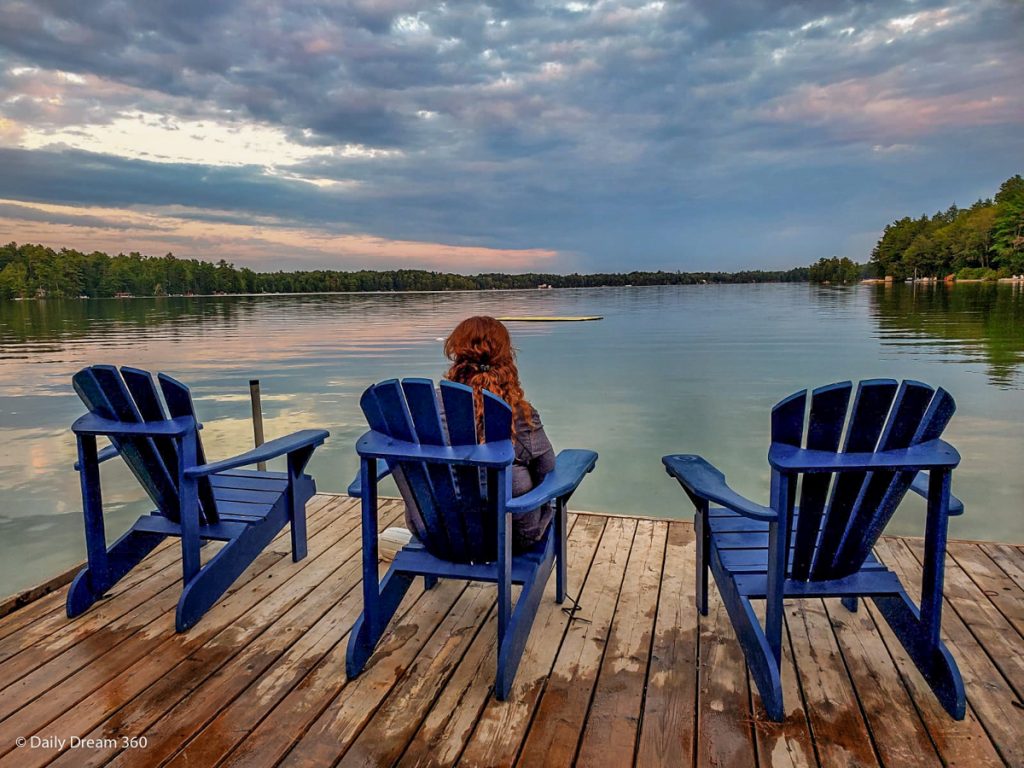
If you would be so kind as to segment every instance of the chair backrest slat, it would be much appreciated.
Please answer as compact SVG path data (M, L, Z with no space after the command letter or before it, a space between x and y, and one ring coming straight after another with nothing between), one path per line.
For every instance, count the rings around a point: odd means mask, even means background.
M917 471L874 473L871 482L880 476L880 484L887 476L889 481L881 498L875 507L862 508L857 525L861 530L859 535L851 535L844 541L836 560L835 572L841 575L859 567L890 520L898 505L909 489ZM955 404L951 396L943 389L934 392L924 385L910 384L919 388L924 386L926 391L921 391L907 414L900 414L905 421L900 427L901 437L899 442L906 444L893 446L902 448L939 438L955 410ZM925 412L918 416L922 399L927 405ZM904 439L903 435L912 428L913 433L909 440ZM918 420L915 428L914 416Z
M948 393L918 382L881 379L861 382L850 407L851 382L843 382L814 390L804 432L804 408L807 392L797 393L778 404L772 414L773 442L799 447L803 439L806 449L829 452L846 452L863 453L898 450L940 437L956 407ZM916 470L830 473L804 473L800 481L800 501L789 577L798 580L831 580L851 575L860 569L912 483ZM778 508L782 503L773 487L772 504Z
M157 377L171 418L177 418L191 416L198 422L190 390L187 386L166 374L160 373ZM198 494L202 519L209 523L215 523L220 521L212 484L209 477L201 477L198 482ZM202 465L206 463L205 453L200 433L196 432L196 446L197 464Z
M178 495L176 476L169 473L161 455L152 439L144 437L115 437L111 440L160 513L175 521L179 518ZM116 368L108 365L97 365L80 370L73 378L73 386L88 409L97 416L130 424L142 423L143 419L124 381Z
M791 566L793 578L803 580L808 578L832 478L831 474L823 473L803 476L800 494L799 516L796 526L795 548ZM812 394L807 430L806 449L834 452L838 450L845 422L852 386L851 382L846 381L817 389Z
M422 462L399 462L406 482L406 489L402 492L410 495L404 500L418 513L423 527L415 533L430 550L443 557L450 557L451 548L449 537L437 508L432 484L426 465ZM418 439L399 381L394 379L380 383L372 388L380 414L385 426L385 433L398 440L416 443Z
M877 445L899 385L896 381L889 379L876 379L859 382L854 400L843 446L843 452L864 453L874 451ZM810 573L812 579L827 579L835 555L844 535L850 514L858 498L866 476L867 472L851 472L841 474L836 478L822 528L817 549Z
M862 543L870 539L870 523L880 512L880 508L896 478L896 472L877 471L868 473L847 523L846 528L830 569L832 579L857 571L860 566L855 553L862 548ZM934 392L932 388L917 382L905 381L901 383L877 448L881 451L907 448L911 443Z
M121 374L135 404L142 421L149 423L163 421L168 418L159 399L151 377L148 372L122 366ZM151 438L169 475L176 477L178 462L178 453L174 438L169 437Z
M469 542L484 542L487 547L496 539L496 521L484 512L486 505L486 489L484 473L475 467L457 466L454 470L459 496L463 504L466 533ZM479 443L473 392L472 388L455 382L442 381L439 385L451 445L469 445Z
M798 447L802 444L807 397L805 391L796 393L780 402L773 408L771 416L771 428L772 442ZM788 523L792 524L792 514L796 497L797 483L793 482L788 485L788 495L785 500L779 499L778 475L772 472L770 495L772 507L786 510L790 517ZM791 537L787 537L784 543L785 553L784 562L789 562Z
M380 408L374 387L370 387L361 395L360 406L370 428L383 434L390 434L389 429ZM402 497L408 504L412 503L413 496L402 467L394 462L388 462L389 469ZM426 537L426 530L413 530L421 539Z
M426 379L405 379L401 383L418 441L422 444L441 446L449 444L444 431L433 382ZM451 467L445 464L432 463L425 465L432 489L436 512L442 523L453 551L459 552L467 550L465 526Z

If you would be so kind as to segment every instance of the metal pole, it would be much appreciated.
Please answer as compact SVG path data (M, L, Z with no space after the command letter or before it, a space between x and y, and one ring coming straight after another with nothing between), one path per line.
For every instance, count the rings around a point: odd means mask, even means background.
M251 403L254 438L254 442L256 447L260 446L265 442L260 387L260 383L258 379L251 379L249 384ZM259 462L257 465L258 470L262 471L266 471L266 462Z

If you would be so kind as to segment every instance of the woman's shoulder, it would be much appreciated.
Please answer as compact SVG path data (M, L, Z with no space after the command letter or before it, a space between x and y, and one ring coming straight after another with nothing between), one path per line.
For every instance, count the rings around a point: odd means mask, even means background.
M521 410L516 416L516 431L524 430L533 431L543 430L543 424L539 413L536 408L530 405L528 417Z

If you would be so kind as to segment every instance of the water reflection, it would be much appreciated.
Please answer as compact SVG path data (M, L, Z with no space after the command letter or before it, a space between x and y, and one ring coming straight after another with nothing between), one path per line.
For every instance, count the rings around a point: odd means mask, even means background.
M927 352L955 362L965 359L984 361L990 383L1003 388L1021 388L1023 382L1021 372L1024 361L1024 302L1020 285L987 283L949 285L941 284L872 286L871 311L878 324L883 344L922 348Z
M599 470L584 484L577 501L578 508L671 516L687 510L682 495L661 470L659 456L671 452L701 452L720 466L738 490L763 501L767 492L768 413L773 402L803 386L871 376L912 377L949 388L960 405L949 434L965 456L955 484L970 513L954 525L954 535L1024 541L1019 509L1024 498L1021 377L1024 348L1021 293L1008 286L961 286L915 293L907 287L838 289L780 286L710 286L453 294L390 294L0 303L0 593L9 593L69 566L83 558L79 492L69 425L82 411L69 379L83 365L111 362L170 372L192 386L210 455L216 459L247 449L251 443L247 379L262 379L268 438L305 427L326 427L333 435L310 465L321 489L343 491L356 467L352 443L365 428L357 400L367 383L393 376L439 377L446 368L439 339L467 314L605 315L598 323L511 326L527 394L542 414L556 446L585 445L601 452ZM146 507L143 495L126 469L112 462L104 467L104 497L111 533L128 525ZM896 523L902 533L920 532L920 511L912 507Z

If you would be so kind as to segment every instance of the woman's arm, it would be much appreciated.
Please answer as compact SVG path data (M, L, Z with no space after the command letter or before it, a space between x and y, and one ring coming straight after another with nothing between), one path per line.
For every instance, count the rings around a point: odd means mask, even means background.
M523 424L522 442L525 454L522 458L529 469L535 484L539 483L543 477L553 471L555 467L555 451L545 431L538 413L534 410L530 424ZM517 438L519 435L519 424L517 424Z

